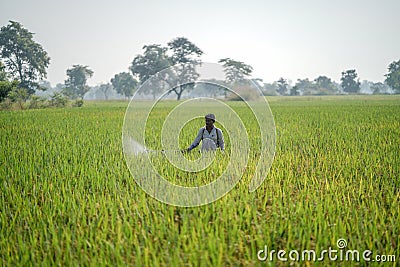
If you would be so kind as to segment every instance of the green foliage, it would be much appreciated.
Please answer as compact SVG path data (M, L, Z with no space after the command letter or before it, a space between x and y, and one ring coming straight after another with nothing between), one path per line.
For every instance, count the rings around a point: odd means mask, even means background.
M0 227L0 252L2 265L9 266L89 266L261 266L256 253L267 245L270 250L310 250L337 249L336 240L344 237L348 243L347 250L370 250L375 254L400 255L399 239L400 173L399 141L400 129L400 102L398 96L352 96L347 98L335 97L274 97L269 99L277 129L276 157L267 178L257 191L250 193L247 188L255 161L252 155L244 176L231 192L212 204L194 208L184 208L165 205L146 195L136 183L126 166L121 146L121 134L126 102L89 103L80 109L42 109L17 112L0 112L1 176L0 221L4 227ZM378 262L337 261L315 262L319 266L383 266ZM174 106L167 102L164 108L155 110L149 127L162 128L160 118L166 115ZM160 164L158 169L170 179L183 184L191 184L191 180L176 176L173 166ZM187 125L191 131L179 133L179 141L184 146L191 142L198 125L194 122ZM250 142L256 144L256 124L249 112L243 119L248 126ZM218 155L211 170L221 172L217 166L225 167L230 156ZM200 182L207 183L213 174L207 171L192 175ZM287 266L292 262L275 261L264 265ZM234 110L244 109L241 102L229 102ZM154 162L169 162L161 155L152 155ZM296 262L292 265L313 265L313 262Z
M185 63L193 64L197 64L201 63L200 57L203 53L203 51L194 44L184 37L178 37L169 42L168 45L169 49L172 53L171 57L169 59L172 65L179 64L187 64Z
M82 107L84 103L83 99L77 99L73 102L72 107Z
M143 46L144 51L143 55L137 55L133 60L130 67L130 70L134 76L138 76L141 83L143 83L147 80L152 76L164 69L169 67L170 63L168 57L166 53L168 49L157 44L152 45L147 45Z
M0 110L11 110L13 106L13 102L8 98L7 98L1 102L0 103Z
M63 93L72 99L81 98L82 100L84 96L90 89L90 88L86 83L88 78L92 77L93 73L94 72L88 68L90 67L86 66L78 65L73 65L71 69L67 69L67 75L68 77L66 81L65 79L65 87L63 91Z
M6 81L8 80L2 80L4 81L0 81L0 102L1 102L7 98L10 92L14 90L14 91L17 90L19 83L19 82L15 80L12 82Z
M179 67L174 68L175 72L171 74L176 77L179 81L180 86L170 85L171 89L170 92L174 92L177 96L177 100L180 100L182 95L184 91L189 91L194 88L194 84L192 81L196 80L200 76L196 71L196 66L198 66L201 62L200 58L203 53L203 51L194 44L184 37L179 37L174 39L168 43L169 50L171 51L172 55L169 59L172 65L180 64Z
M372 83L370 87L370 90L371 88L373 94L379 94L386 93L387 89L387 85L384 84L380 82L376 82L378 83Z
M44 97L41 97L36 95L32 95L30 98L28 107L29 109L33 109L44 108L48 106L47 101L48 100Z
M29 96L26 89L18 87L18 81L14 81L13 83L6 82L2 81L4 82L0 82L0 92L2 92L3 84L5 84L8 92L7 97L2 100L0 104L0 110L26 109L39 109L55 107L57 108L72 107L82 107L84 103L82 99L77 99L69 105L69 98L61 92L57 91L53 93L50 97L46 97L35 95Z
M388 73L384 76L386 77L385 81L396 93L400 93L400 60L399 60L391 63L388 68Z
M292 96L296 96L300 95L300 90L298 85L293 86L290 90L290 95Z
M338 90L335 85L331 79L325 76L318 76L314 81L316 84L317 89L317 94L326 94L324 95L332 94L336 94Z
M295 85L290 91L290 95L296 95L300 94L301 91L302 95L310 95L315 94L316 90L317 92L317 88L316 84L311 81L307 78L305 79L298 79Z
M138 77L141 84L145 82L152 76L164 69L170 67L169 59L166 53L168 49L160 45L154 44L152 45L147 45L143 47L144 51L143 55L137 55L133 60L131 64L130 69L133 75ZM161 84L155 84L152 86L147 86L151 91L144 93L153 95L154 98L161 90Z
M104 84L101 84L98 89L104 96L104 99L107 100L108 100L109 95L110 93L114 88L112 84L108 83Z
M18 22L10 21L9 25L2 27L0 31L0 54L5 63L5 67L12 79L18 80L21 88L26 88L28 95L34 94L35 90L40 89L38 82L41 79L46 77L46 69L49 65L50 59L47 53L40 44L36 43L33 39L33 34L26 29Z
M225 82L230 85L243 85L243 82L247 76L250 76L253 70L251 66L244 63L240 61L238 61L228 58L223 58L225 59L221 59L217 62L222 63L224 70L226 79Z
M65 107L67 105L68 101L68 97L65 95L59 92L54 92L50 99L50 105L54 107Z
M129 73L125 72L120 72L122 73L117 74L111 79L111 83L115 90L120 94L128 98L133 96L133 94L136 89L138 85L138 81Z
M341 85L344 91L344 92L351 93L359 93L360 89L360 82L357 80L356 79L358 76L355 69L350 69L352 70L347 70L343 72L342 73L341 81Z
M289 89L289 85L287 80L281 77L277 82L277 88L278 86L277 92L281 95L286 95Z
M189 83L199 75L196 71L195 67L201 62L200 57L203 53L197 46L184 37L176 38L168 43L168 47L163 47L159 44L147 45L143 47L144 51L143 55L137 55L133 60L130 69L133 75L139 77L140 83L149 82L149 78L175 64L180 64L180 66L173 69L169 69L168 74L166 71L161 74L165 77L157 77L157 83L154 78L152 82L158 84L152 84L152 86L145 86L150 92L143 92L146 94L150 94L154 97L159 94L164 86L168 86L170 92L174 92L177 96L178 101L180 99L184 91L190 91L193 87L193 83ZM175 86L174 80L176 81L179 80L179 86ZM173 55L167 56L169 51Z
M28 90L24 88L18 87L13 87L13 88L8 94L8 98L13 102L19 103L18 104L21 110L22 109L24 108L24 103L28 100L29 96Z
M277 94L277 88L278 90L277 82L272 82L274 83L264 83L262 90L263 90L263 94L265 95L272 96L276 96Z

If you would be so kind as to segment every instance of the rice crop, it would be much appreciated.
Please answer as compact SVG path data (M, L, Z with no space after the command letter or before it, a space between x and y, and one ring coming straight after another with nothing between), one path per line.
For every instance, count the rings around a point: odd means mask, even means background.
M0 112L0 180L0 250L1 264L5 266L55 265L182 266L257 266L261 265L284 266L291 264L325 266L332 265L345 266L382 265L376 255L386 256L386 266L397 266L400 259L400 96L338 96L334 97L268 97L276 127L276 153L271 169L261 187L250 193L248 188L258 154L257 126L250 112L239 102L231 102L227 104L239 112L248 132L251 151L246 169L237 171L244 176L229 193L211 204L189 208L167 205L151 197L140 188L128 169L123 152L121 137L127 101L88 102L81 108L44 109ZM219 124L226 134L227 150L225 154L217 153L216 158L206 170L190 175L171 166L161 152L150 155L155 168L172 182L185 186L191 186L209 183L222 172L231 159L239 156L230 153L230 130ZM337 249L340 238L348 242L342 252L349 250L371 251L371 263L364 260L330 260L327 256L320 260L279 260L276 253L280 250L290 251L315 250L319 256L322 250ZM146 145L151 149L160 149L159 134L163 119L177 102L167 101L152 112L147 132L151 133ZM180 150L190 145L204 120L192 120L176 133ZM272 260L258 258L265 248L276 251ZM194 161L200 156L197 149L184 156Z

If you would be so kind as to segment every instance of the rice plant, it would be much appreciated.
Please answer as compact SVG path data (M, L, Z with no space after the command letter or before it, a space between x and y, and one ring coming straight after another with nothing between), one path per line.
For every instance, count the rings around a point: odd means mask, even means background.
M227 103L234 109L239 111L245 123L253 153L245 170L237 170L243 175L232 191L211 204L193 208L177 207L162 203L145 193L136 183L125 162L121 139L126 102L90 102L79 108L44 109L0 112L1 150L0 187L0 252L2 266L46 265L197 266L257 266L262 264L276 266L297 265L338 266L383 265L378 262L328 260L327 256L322 261L280 261L275 256L273 261L260 261L257 254L266 247L270 250L315 250L319 253L329 247L337 249L337 240L345 239L349 250L372 251L371 259L378 255L396 255L396 262L387 262L388 267L398 265L400 254L400 208L400 98L396 96L360 97L301 97L289 98L271 97L269 101L275 120L277 137L275 158L270 171L260 188L250 194L248 189L257 156L257 140L251 114L239 103ZM188 186L208 183L223 170L232 157L239 157L228 150L231 141L227 135L228 149L226 155L219 155L209 168L192 176L169 165L163 153L150 155L155 168L173 182ZM166 102L154 111L151 119L154 123L145 130L153 132L147 144L151 149L160 149L159 130L162 126L162 119L175 106L176 102ZM191 143L202 121L192 120L177 134L179 150ZM187 158L195 161L199 153L194 151Z

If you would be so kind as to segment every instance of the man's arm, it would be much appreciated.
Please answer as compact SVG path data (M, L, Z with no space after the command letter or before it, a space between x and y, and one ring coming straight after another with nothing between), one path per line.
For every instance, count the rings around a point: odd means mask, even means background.
M203 128L201 128L198 133L197 136L193 142L187 150L187 151L191 151L193 149L198 146L202 138L203 132L204 132Z

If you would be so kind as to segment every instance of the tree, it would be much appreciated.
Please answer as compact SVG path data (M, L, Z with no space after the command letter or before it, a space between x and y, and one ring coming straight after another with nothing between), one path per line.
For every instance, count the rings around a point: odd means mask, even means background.
M297 85L293 86L290 90L290 95L292 96L296 96L300 95L300 90L298 86Z
M272 82L274 83L264 83L263 88L263 95L277 95L277 88L278 90L277 82Z
M352 70L347 70L343 72L342 73L341 81L341 85L344 91L350 93L359 93L360 89L360 84L359 80L355 81L358 76L355 69L350 69Z
M390 86L396 93L400 93L400 60L399 60L391 63L388 68L388 72L389 73L385 74L386 79L385 80L386 84Z
M177 100L180 100L183 92L191 90L194 88L194 81L200 76L196 71L196 66L201 64L200 56L203 54L203 51L194 44L184 37L178 37L169 42L168 46L173 55L169 58L171 65L181 64L176 66L172 69L176 72L174 74L178 80L179 85L174 87L170 89L170 92L174 92L177 96Z
M307 95L313 95L318 93L316 85L313 81L311 81L307 78L305 79L298 79L295 85L290 91L290 95L298 95L294 93L296 93L296 89L298 92L298 94Z
M111 83L114 88L119 94L123 95L127 98L128 98L134 95L133 94L139 82L135 79L133 77L130 73L124 72L120 72L122 73L117 74L111 79Z
M289 87L289 85L286 79L285 79L281 77L277 82L277 86L278 86L277 92L281 95L286 95Z
M17 87L13 87L11 91L8 93L8 97L10 98L12 102L17 102L19 105L20 109L23 109L23 103L24 103L28 100L29 96L28 91L26 88Z
M169 67L170 63L169 59L166 53L168 49L157 44L149 45L143 47L144 51L143 55L137 55L133 60L130 67L130 70L133 75L138 77L141 84L144 84L147 80L149 83L149 78L161 71ZM153 94L153 99L161 90L161 84L153 84L150 87L150 85L143 88L150 90L143 93ZM151 80L154 83L155 79Z
M10 92L15 91L18 89L18 81L14 80L13 82L8 82L10 81L2 80L4 81L0 81L0 102L1 102L7 98L9 96Z
M89 78L93 75L93 71L88 68L88 66L77 65L73 65L73 67L69 69L67 69L67 75L68 77L66 81L65 79L65 88L63 89L63 93L72 99L81 98L82 100L84 96L90 89L90 88L86 83L88 78Z
M169 48L172 53L172 56L170 57L170 61L172 65L179 64L192 63L200 64L201 62L200 57L203 53L203 51L194 44L184 37L178 37L169 42L168 45Z
M381 82L374 83L372 82L370 86L370 90L371 89L373 94L382 94L389 93L387 92L391 89L387 85Z
M13 80L19 80L19 86L26 89L29 96L32 94L38 89L40 89L38 82L41 79L46 78L47 73L46 70L50 62L50 58L47 53L40 44L36 43L33 39L33 34L26 29L18 22L10 21L10 24L1 28L0 33L0 44L1 56L4 60L6 69Z
M141 85L143 85L146 81L146 86L142 87L141 93L152 94L154 99L157 94L161 92L164 86L168 86L168 93L172 92L176 93L178 101L181 97L183 92L194 87L194 80L199 76L196 71L196 66L201 63L199 58L203 52L186 38L182 37L175 39L168 43L168 47L163 47L159 44L147 45L143 47L144 51L143 55L138 55L134 58L130 67L130 70L134 76L138 77ZM176 64L180 64L171 69L169 67ZM163 75L152 78L149 79L155 75ZM171 56L168 56L167 52L171 52ZM178 81L178 87L176 85Z
M240 61L238 61L228 58L223 58L225 59L221 59L217 62L222 63L226 77L225 80L227 84L235 85L239 85L242 84L245 79L245 77L250 76L253 70L251 66L244 63Z
M315 79L314 80L314 81L316 84L317 89L320 95L321 94L335 94L337 91L337 89L335 85L330 78L329 78L325 76L320 76Z
M100 85L98 90L104 95L104 99L107 100L108 100L109 94L113 88L113 86L109 83L105 83L107 84L102 84Z

